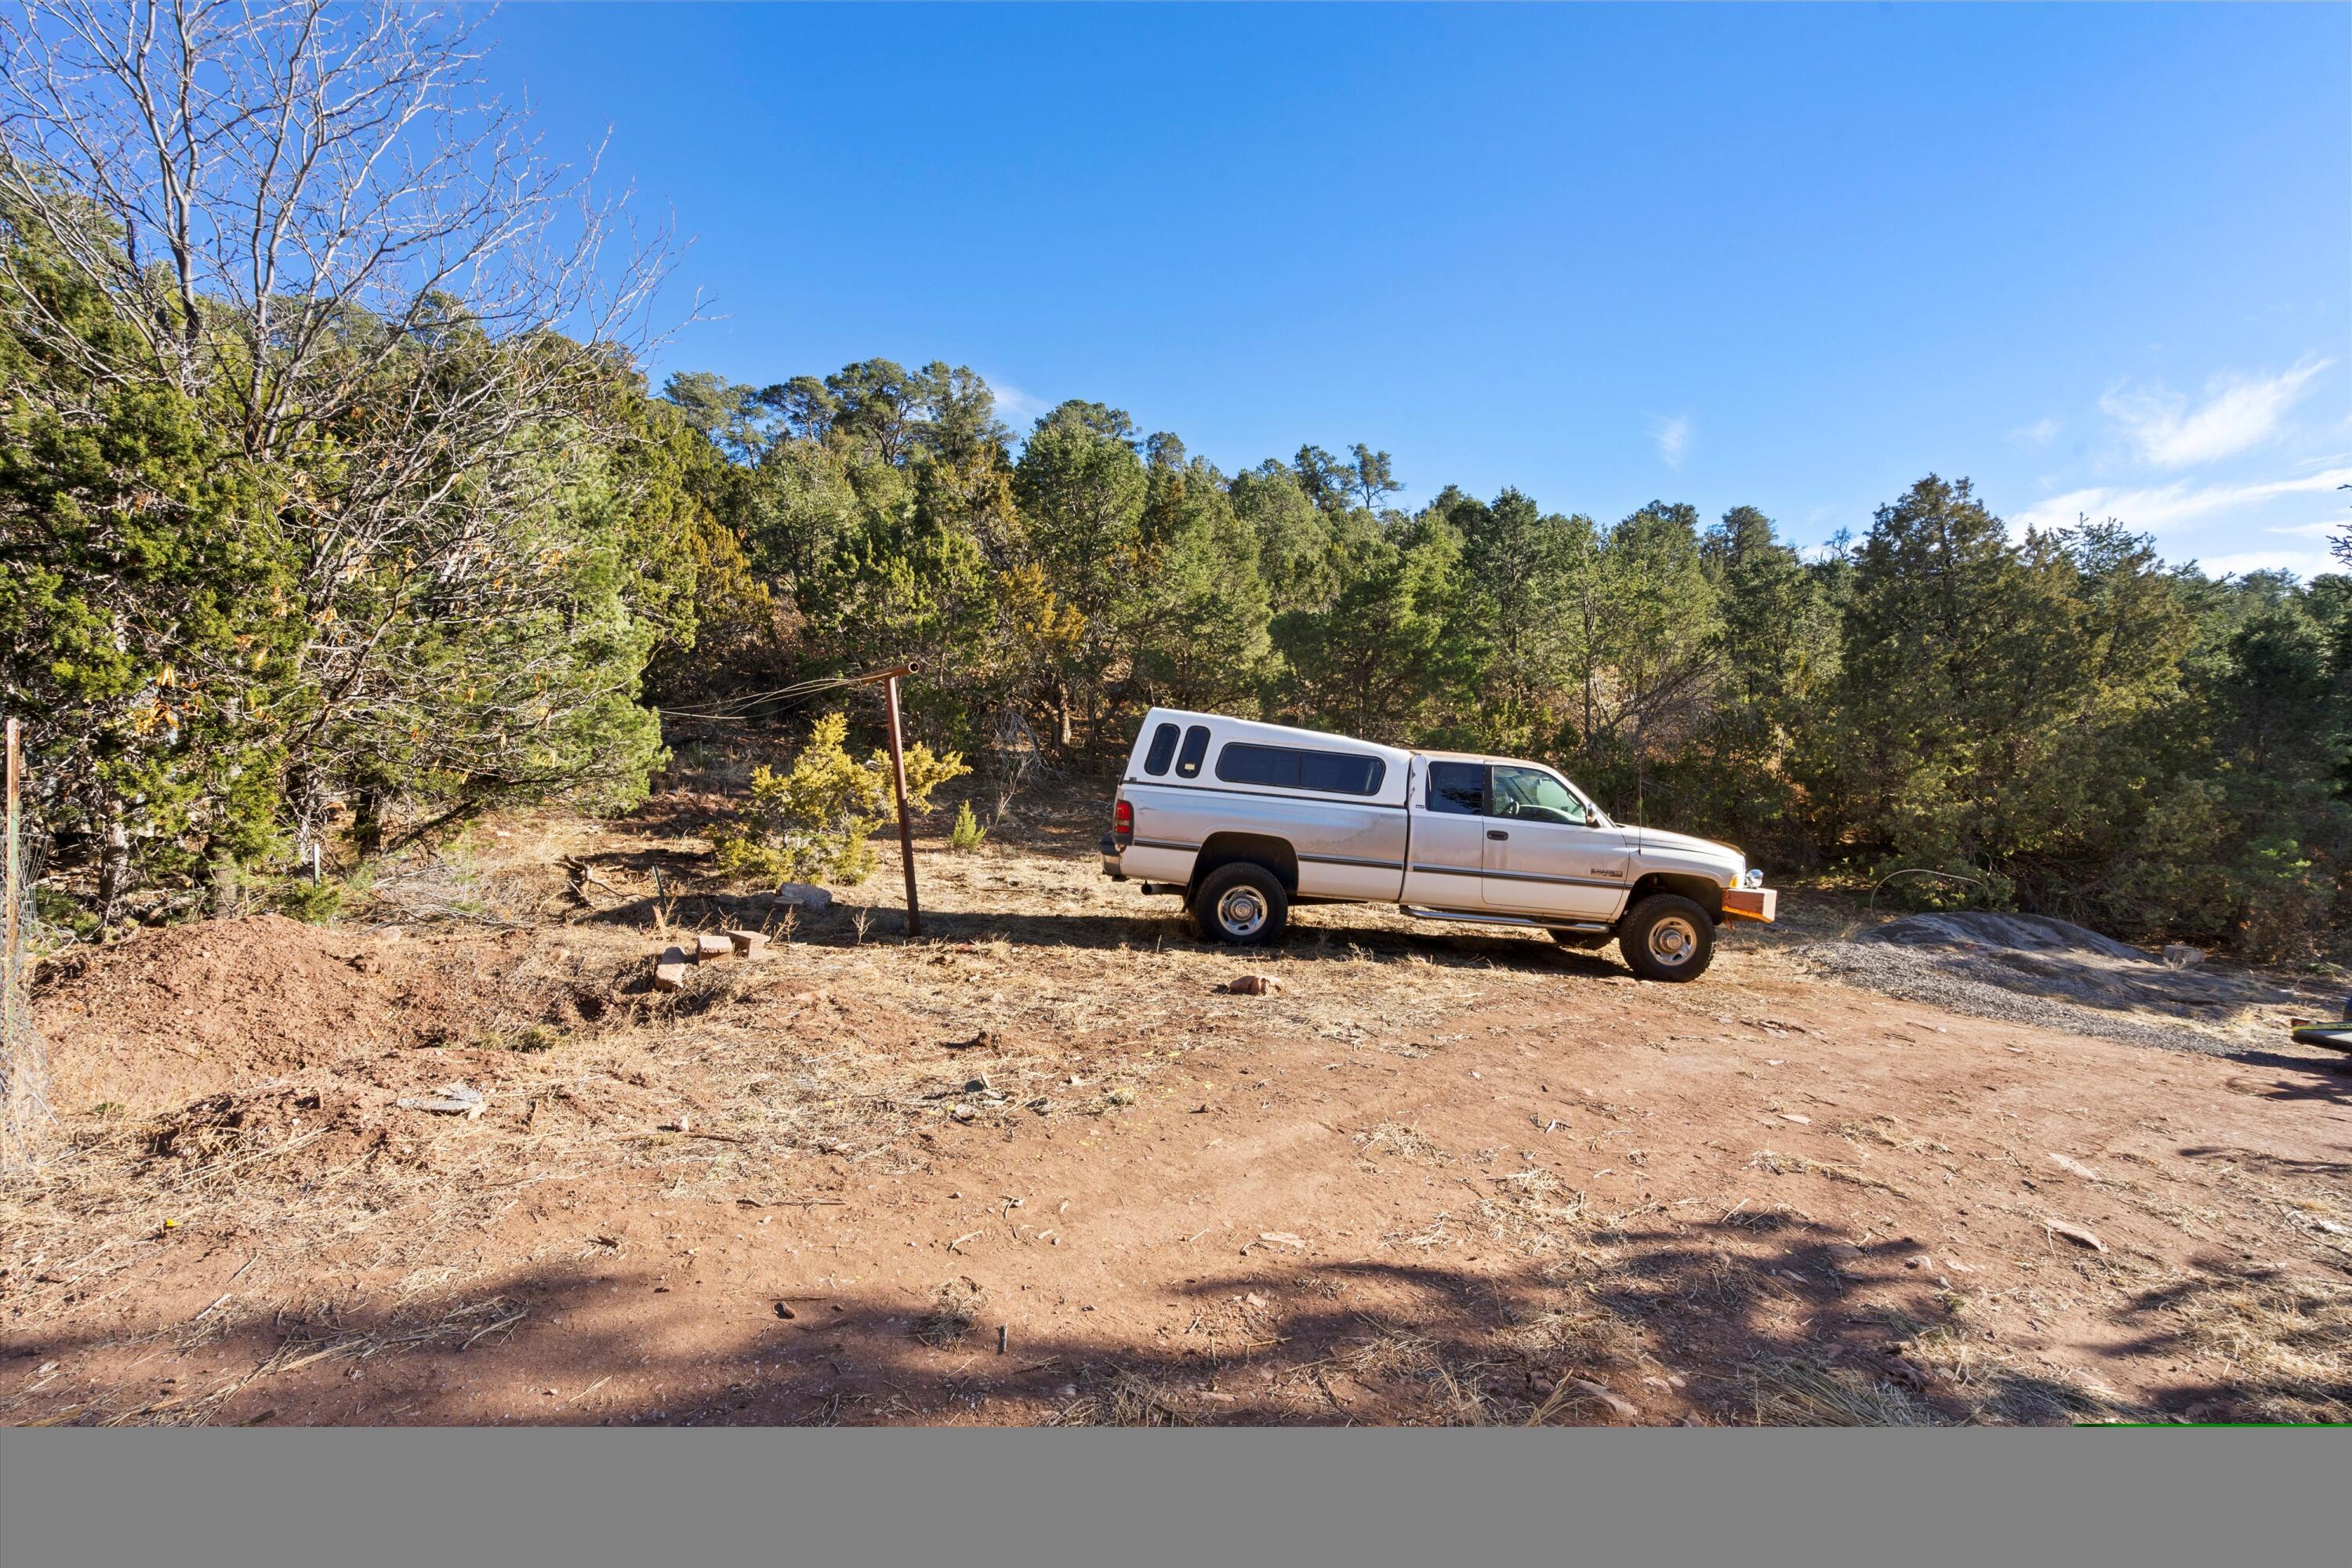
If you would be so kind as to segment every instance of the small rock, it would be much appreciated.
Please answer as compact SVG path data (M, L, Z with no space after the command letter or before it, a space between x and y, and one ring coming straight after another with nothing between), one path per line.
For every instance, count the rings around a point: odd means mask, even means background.
M969 1039L940 1042L944 1049L960 1050L977 1048L995 1049L1000 1043L1000 1037L994 1029L982 1028Z
M974 1119L977 1113L974 1108L969 1105L959 1103L950 1106L949 1114L954 1119L960 1121L969 1122Z
M427 1095L402 1097L395 1102L399 1108L446 1114L459 1114L477 1120L486 1109L486 1098L480 1090L461 1083L443 1085Z
M790 1321L795 1319L797 1314L785 1301L779 1300L773 1303L774 1315L781 1320Z
M1923 1253L1912 1255L1905 1259L1905 1268L1911 1269L1925 1269L1932 1267L1932 1258L1928 1255Z
M1811 1125L1811 1119L1807 1116L1797 1113L1780 1113L1780 1119L1786 1121L1801 1125Z
M1829 1243L1825 1249L1832 1258L1841 1263L1852 1262L1859 1259L1863 1257L1862 1249L1854 1245L1843 1243Z
M2089 1181L2097 1182L2103 1179L2095 1170L2063 1154L2053 1152L2047 1152L2047 1158L2063 1170Z
M2208 955L2201 950L2189 944L2178 943L2167 943L2162 951L2163 961L2168 966L2177 969L2184 969L2196 966L2205 962Z
M803 883L787 883L776 889L771 896L771 902L820 911L828 908L834 900L832 894L824 888Z
M1244 1300L1246 1305L1257 1308L1263 1308L1267 1304L1265 1299L1255 1293L1252 1292L1244 1295Z
M2065 1222L2045 1220L2045 1225L2050 1233L2100 1253L2105 1253L2108 1249L2105 1243L2088 1229Z
M656 963L654 978L654 985L656 991L671 993L681 991L685 985L687 957L682 949L673 946L665 949Z
M1637 1417L1640 1414L1639 1407L1619 1396L1601 1384L1588 1379L1572 1377L1567 1380L1570 1384L1604 1402L1619 1416L1628 1418Z
M962 1088L965 1093L987 1093L992 1087L985 1073L969 1079Z
M695 940L695 956L698 962L730 955L735 951L733 942L724 933L704 932L698 934Z
M1294 1233L1283 1232L1259 1233L1259 1241L1302 1248L1308 1245L1305 1239Z
M1229 982L1225 988L1229 994L1250 995L1277 995L1283 988L1280 981L1271 975L1262 974L1244 974Z

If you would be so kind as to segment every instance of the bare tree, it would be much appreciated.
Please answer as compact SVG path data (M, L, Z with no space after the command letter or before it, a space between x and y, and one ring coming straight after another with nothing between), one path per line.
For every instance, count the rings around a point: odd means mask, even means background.
M51 318L0 247L0 286L19 331L79 362L93 379L155 378L204 403L250 461L283 473L282 524L302 557L305 714L284 742L315 812L330 775L383 736L418 737L424 664L403 668L403 626L528 616L551 574L543 534L520 524L550 507L617 405L670 255L667 233L641 236L597 189L595 162L570 168L544 156L520 109L499 100L485 85L480 19L373 0L19 0L0 28L0 195L46 228L67 260L135 331L139 363L111 357ZM527 665L509 670L519 732L549 720L531 704L545 685ZM442 759L451 768L518 766L513 752Z

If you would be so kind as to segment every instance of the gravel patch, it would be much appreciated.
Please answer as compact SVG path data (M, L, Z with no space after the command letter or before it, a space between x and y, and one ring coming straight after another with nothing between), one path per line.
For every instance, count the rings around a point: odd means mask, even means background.
M1793 955L1811 972L1895 996L1979 1016L2105 1037L2123 1043L2228 1056L2252 1049L2300 1048L2263 1034L2259 1010L2278 1007L2308 1012L2320 1002L2231 966L2173 967L2093 931L2047 917L1972 911L1905 916L1854 938L1805 944Z
M2013 972L1991 980L1979 976L1968 956L1879 942L1830 942L1801 946L1793 955L1810 972L1899 998L1976 1016L2098 1037L2127 1044L2227 1056L2243 1048L2243 1042L2182 1021L2166 1024L2014 988L2022 976Z

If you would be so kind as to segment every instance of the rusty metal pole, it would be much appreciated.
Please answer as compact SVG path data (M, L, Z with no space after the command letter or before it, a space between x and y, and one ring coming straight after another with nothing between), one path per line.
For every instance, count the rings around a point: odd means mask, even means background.
M20 721L11 716L5 722L5 947L0 947L0 977L12 985L16 978L19 935L20 870L19 866L20 821ZM5 1000L13 1004L13 995Z
M921 934L910 816L907 797L899 692L899 675L894 672L886 678L889 754L899 827L907 903L907 934L911 937Z

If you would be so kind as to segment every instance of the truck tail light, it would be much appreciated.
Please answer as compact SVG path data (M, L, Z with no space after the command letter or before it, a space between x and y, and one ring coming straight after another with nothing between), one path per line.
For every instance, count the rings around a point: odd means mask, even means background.
M1114 804L1114 834L1120 847L1124 847L1132 840L1134 830L1134 815L1131 804L1123 798Z

